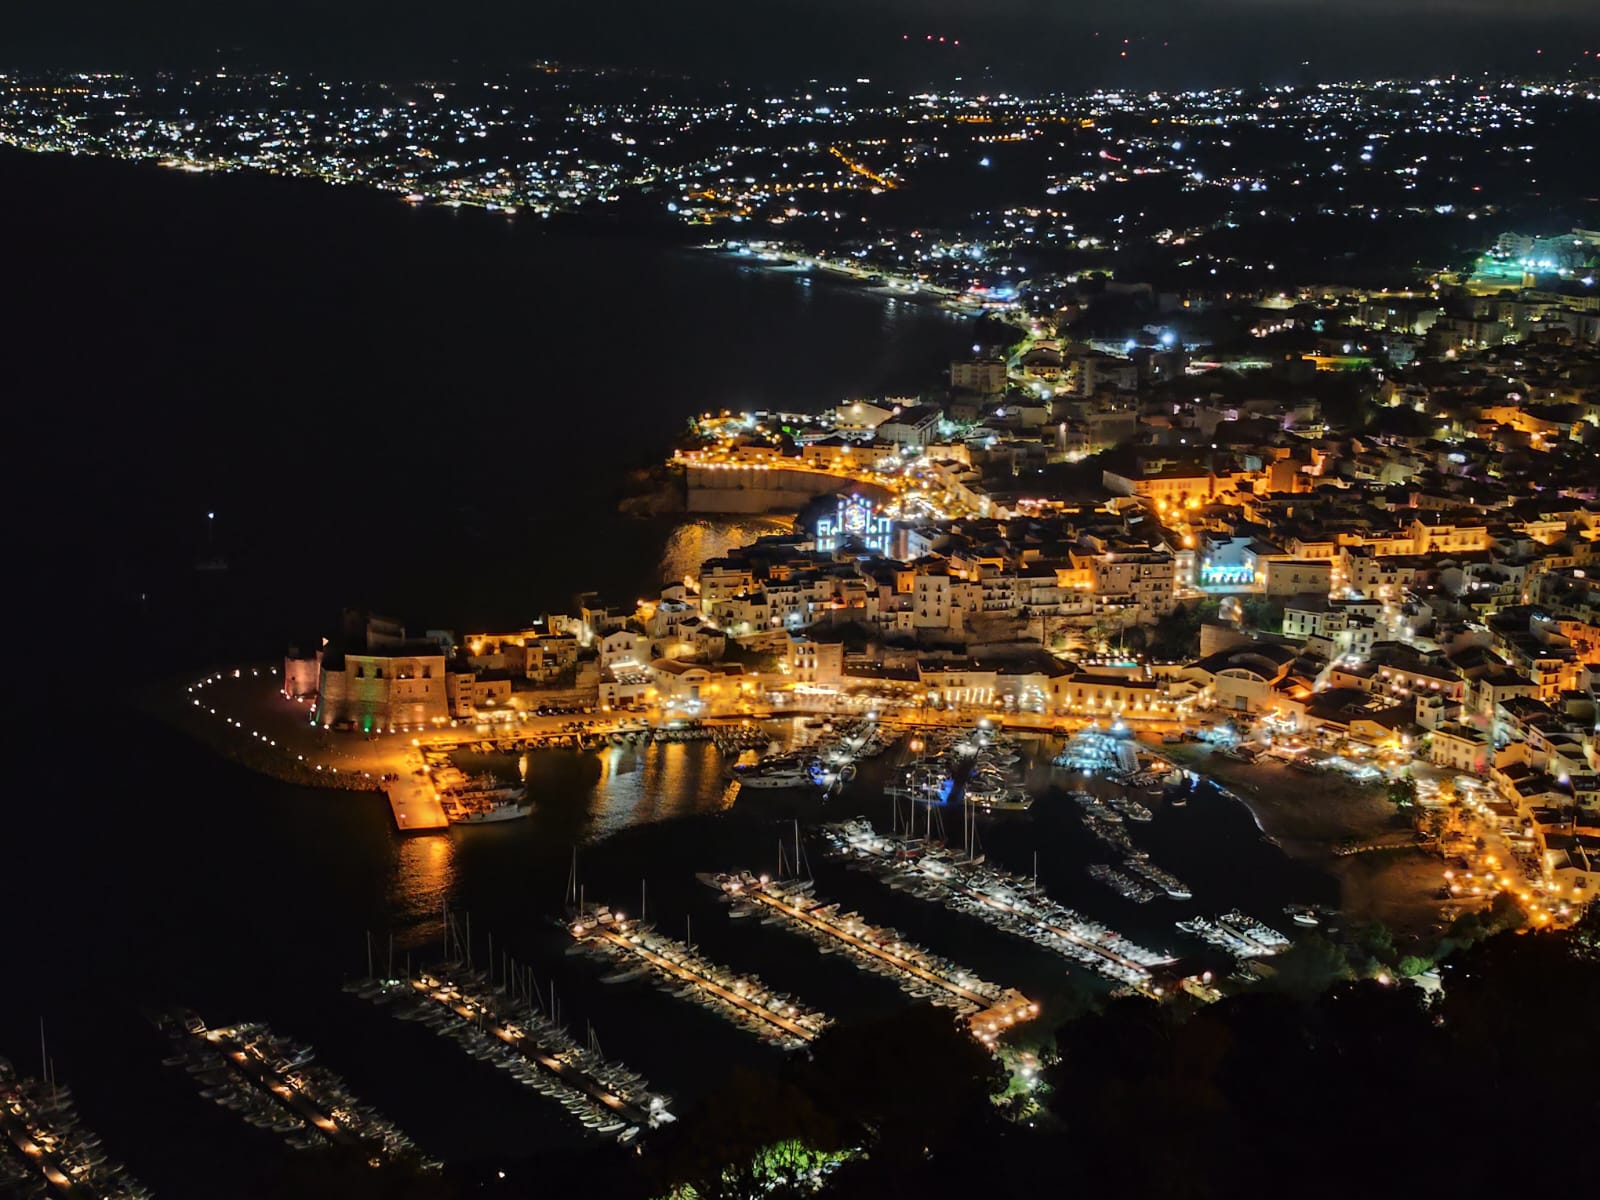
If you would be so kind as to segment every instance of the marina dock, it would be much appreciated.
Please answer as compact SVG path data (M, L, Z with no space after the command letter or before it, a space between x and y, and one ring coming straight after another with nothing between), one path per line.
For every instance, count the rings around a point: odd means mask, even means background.
M738 1023L787 1048L796 1048L815 1039L831 1022L824 1014L774 992L756 977L736 975L700 957L689 946L659 934L647 926L613 916L607 908L589 909L568 925L578 948L591 949L623 965L625 974L630 967L649 974L684 998L697 998L735 1018Z
M823 829L834 855L863 862L891 886L967 913L1130 987L1154 995L1159 993L1152 979L1152 969L1175 961L1170 955L1151 951L1049 899L1035 883L977 862L958 860L941 846L901 836L880 834L866 821L855 821Z
M446 829L449 823L430 775L418 767L388 783L385 789L397 830L402 833L425 832ZM406 760L410 767L411 758Z
M508 1070L522 1082L558 1101L588 1128L629 1142L644 1128L655 1128L674 1120L665 1097L650 1090L646 1080L619 1064L606 1061L595 1047L580 1047L567 1031L532 1008L523 998L484 983L477 974L445 964L410 979L368 979L347 989L378 1004L392 1003L396 1018L420 1021L459 1042L470 1055Z
M906 992L954 1009L965 1018L973 1035L987 1044L1008 1027L1035 1017L1040 1008L1014 989L1003 989L922 949L892 929L871 926L854 914L839 915L837 904L827 904L784 885L744 874L713 877L704 881L719 887L735 904L750 904L799 933L819 942L824 950L841 949L862 966L893 978Z
M422 1157L409 1137L350 1092L343 1080L329 1069L312 1064L312 1048L275 1035L267 1025L254 1022L210 1029L195 1015L165 1019L161 1025L171 1036L176 1053L167 1064L184 1067L201 1089L201 1096L236 1112L250 1125L281 1135L294 1149L309 1149L330 1143L359 1148L368 1156L432 1170L439 1165Z
M68 1200L150 1200L151 1190L136 1181L122 1165L108 1158L97 1136L81 1124L72 1102L70 1089L54 1081L20 1078L6 1059L0 1059L0 1188L0 1195L42 1196L50 1193ZM15 1158L7 1155L3 1146L7 1142L16 1150Z

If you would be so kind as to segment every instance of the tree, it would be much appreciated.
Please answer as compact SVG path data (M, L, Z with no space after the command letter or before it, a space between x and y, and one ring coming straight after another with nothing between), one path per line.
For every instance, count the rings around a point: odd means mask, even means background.
M1170 614L1157 624L1149 640L1149 653L1158 660L1173 661L1188 661L1198 657L1201 628L1206 620L1215 619L1220 607L1218 598L1208 597L1189 605L1177 604Z
M1495 895L1490 905L1486 924L1493 931L1517 930L1527 924L1527 915L1515 897L1509 891L1501 891Z
M1415 955L1406 955L1401 958L1395 969L1397 974L1402 978L1411 978L1428 970L1433 964L1429 958Z
M839 1127L814 1102L808 1093L791 1082L739 1068L686 1119L654 1166L660 1186L700 1200L745 1200L803 1194L812 1190L809 1173L841 1148Z
M1330 940L1316 933L1310 933L1298 939L1289 949L1273 958L1272 965L1275 973L1272 982L1275 987L1292 995L1311 996L1324 990L1336 981L1351 979L1352 973L1344 952Z
M1242 621L1246 626L1264 633L1277 634L1283 630L1284 606L1280 603L1264 597L1250 597L1240 602L1239 606Z
M1408 775L1390 781L1387 791L1388 800L1395 805L1397 810L1404 811L1415 805L1417 793L1417 787L1414 779Z
M1381 964L1389 964L1395 962L1396 950L1393 933L1382 921L1375 921L1361 927L1356 934L1355 941L1360 950Z
M993 1117L991 1098L1006 1086L1006 1072L998 1060L939 1008L920 1006L886 1019L831 1028L812 1045L811 1060L801 1078L821 1108L867 1136L872 1161L885 1169L923 1159L929 1147Z

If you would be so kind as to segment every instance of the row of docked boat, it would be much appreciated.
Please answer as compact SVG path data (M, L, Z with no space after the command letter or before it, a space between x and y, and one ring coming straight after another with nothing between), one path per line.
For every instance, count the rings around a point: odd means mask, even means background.
M1151 795L1160 795L1164 789L1170 769L1154 767L1132 771L1114 770L1108 772L1108 779L1124 787L1141 791Z
M1023 764L1021 752L1013 739L981 727L967 739L957 743L958 752L972 745L972 766L966 780L964 794L968 803L983 812L1016 812L1029 810L1034 799L1025 789L1022 776Z
M731 779L739 784L741 789L796 789L826 786L822 770L814 760L800 754L782 754L768 757L749 764L735 764L730 773Z
M1174 961L1170 955L1140 946L1111 929L1053 901L1035 880L1027 879L954 852L938 843L878 832L869 821L860 819L821 827L821 832L830 854L864 868L892 884L902 878L916 881L916 895L942 903L951 910L969 913L998 928L1057 953L1115 981L1142 990L1151 987L1151 969Z
M1115 868L1105 864L1092 864L1087 869L1088 875L1096 881L1105 885L1125 898L1137 903L1147 903L1155 899L1159 893L1153 888Z
M1153 818L1153 814L1150 809L1126 793L1114 793L1109 796L1109 804L1127 820L1141 823L1150 822Z
M587 953L622 967L624 973L643 965L652 981L673 995L714 1011L771 1045L793 1050L814 1039L831 1024L831 1019L792 996L774 990L756 976L736 973L699 955L692 947L658 932L646 923L630 920L602 905L580 905L566 922L574 941L568 953Z
M1142 823L1151 821L1154 815L1148 808L1131 797L1124 794L1114 794L1103 797L1084 792L1071 792L1071 796L1087 815L1104 822L1120 822L1125 819Z
M1129 858L1137 857L1143 854L1135 845L1120 818L1108 818L1097 812L1086 811L1082 817L1085 828L1099 841Z
M1122 814L1105 799L1086 792L1072 792L1071 796L1087 816L1106 823L1120 823L1123 819Z
M676 720L655 728L649 738L657 744L691 742L712 740L715 735L713 728L695 721L686 721Z
M788 753L770 754L754 762L735 764L729 774L744 789L769 789L830 788L850 781L856 774L858 760L877 756L893 744L897 735L882 728L875 719L867 718L835 729L829 722L822 726L822 736L813 744Z
M713 732L712 740L717 749L724 754L736 755L749 751L764 753L774 752L778 745L766 728L756 723L717 727Z
M1160 888L1170 898L1181 901L1192 899L1192 890L1178 878L1142 857L1129 857L1124 864L1127 870Z
M330 1143L358 1146L366 1156L434 1170L441 1164L424 1159L410 1138L374 1108L361 1102L337 1073L314 1063L312 1047L277 1035L267 1025L253 1022L209 1029L196 1014L184 1013L163 1018L157 1023L171 1038L174 1052L163 1065L183 1068L192 1078L202 1097L239 1114L246 1123L281 1136L294 1149L310 1149Z
M374 1004L387 1005L398 1020L419 1022L458 1044L466 1054L504 1070L523 1085L557 1102L588 1130L628 1143L645 1127L653 1128L673 1120L667 1098L651 1090L644 1077L622 1065L605 1059L592 1035L588 1045L580 1045L564 1027L536 1007L537 992L530 983L503 981L498 985L458 963L444 964L411 978L368 978L346 988Z
M815 942L823 954L842 953L862 969L889 979L909 995L969 1018L999 1008L1011 1014L1011 1024L1016 1022L1018 1012L1030 1017L1038 1010L1017 993L984 980L963 967L915 943L896 930L870 924L856 912L840 913L838 903L824 903L811 896L812 880L778 881L741 872L696 875L701 882L721 892L734 913L747 912L762 916L763 923L776 923Z
M429 773L446 817L453 824L485 824L517 819L528 816L532 809L524 782L509 783L489 774L470 776L455 766L446 754L430 749L423 753L425 768Z
M125 1167L110 1158L97 1135L82 1125L73 1105L70 1088L55 1081L21 1077L9 1061L0 1058L0 1134L10 1141L21 1157L15 1162L0 1154L0 1195L28 1198L61 1195L80 1200L147 1200L153 1193L131 1176Z
M1237 910L1233 910L1213 920L1197 917L1176 923L1178 928L1224 950L1238 958L1258 958L1280 953L1291 945L1290 940L1281 933Z
M1089 774L1100 772L1127 772L1137 769L1137 751L1133 744L1106 731L1091 727L1079 731L1069 738L1062 750L1052 761L1054 766L1062 769Z

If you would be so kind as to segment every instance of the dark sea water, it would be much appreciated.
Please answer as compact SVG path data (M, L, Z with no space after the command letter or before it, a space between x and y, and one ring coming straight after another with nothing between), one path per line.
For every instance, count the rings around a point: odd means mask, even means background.
M626 471L659 462L691 414L724 407L824 407L851 396L926 389L971 340L972 320L651 240L469 210L417 209L370 191L250 175L196 176L105 161L0 153L0 227L7 229L10 318L3 325L18 452L10 483L37 505L22 533L79 569L91 555L107 603L143 605L164 631L196 643L200 624L235 617L216 651L229 656L252 634L273 652L285 630L312 632L342 603L367 603L426 627L484 628L567 606L576 590L632 593L652 583L668 523L618 519L613 510ZM187 578L196 558L225 557L231 587Z
M555 925L575 844L588 894L632 909L645 883L651 917L706 950L846 1019L896 1010L900 992L780 930L732 921L694 871L772 867L790 818L888 817L881 762L824 805L757 796L724 812L722 758L706 743L537 754L528 766L537 815L527 823L400 839L379 796L288 787L225 762L127 704L129 689L212 663L275 653L289 634L321 631L341 604L369 602L423 625L485 626L528 617L591 585L628 597L755 526L622 520L613 510L618 472L653 458L691 410L734 404L820 405L857 392L925 386L971 336L964 321L644 242L500 222L481 214L416 211L370 196L262 179L190 178L99 163L2 155L0 204L11 238L21 313L5 326L12 373L12 536L19 713L7 726L8 787L0 846L10 934L0 970L0 1053L36 1074L41 1015L58 1075L74 1087L86 1124L163 1197L273 1196L280 1144L198 1097L141 1014L149 1008L189 1005L216 1023L257 1019L302 1040L435 1155L504 1167L581 1139L566 1113L418 1026L399 1022L341 992L367 958L426 961L439 945L441 905L471 915L478 954L509 953L555 987L568 1021L671 1093L691 1100L733 1064L772 1065L773 1053L718 1018L642 986L604 987ZM991 858L1042 877L1054 893L1143 940L1190 954L1171 921L1240 904L1267 918L1286 900L1329 901L1330 884L1263 842L1245 810L1207 791L1139 833L1160 863L1196 885L1195 906L1130 906L1082 874L1100 855L1044 770L1034 811L982 829ZM1052 956L822 862L817 889L1055 1007L1087 980ZM193 571L208 556L225 557L227 571Z

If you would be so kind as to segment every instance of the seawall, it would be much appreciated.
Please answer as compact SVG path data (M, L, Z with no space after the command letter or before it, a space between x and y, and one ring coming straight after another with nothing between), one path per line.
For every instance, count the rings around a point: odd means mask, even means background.
M796 512L817 496L840 492L856 492L881 503L891 498L887 490L876 485L820 472L764 467L706 468L690 467L686 472L686 510L691 513L716 514L756 514L772 512Z

